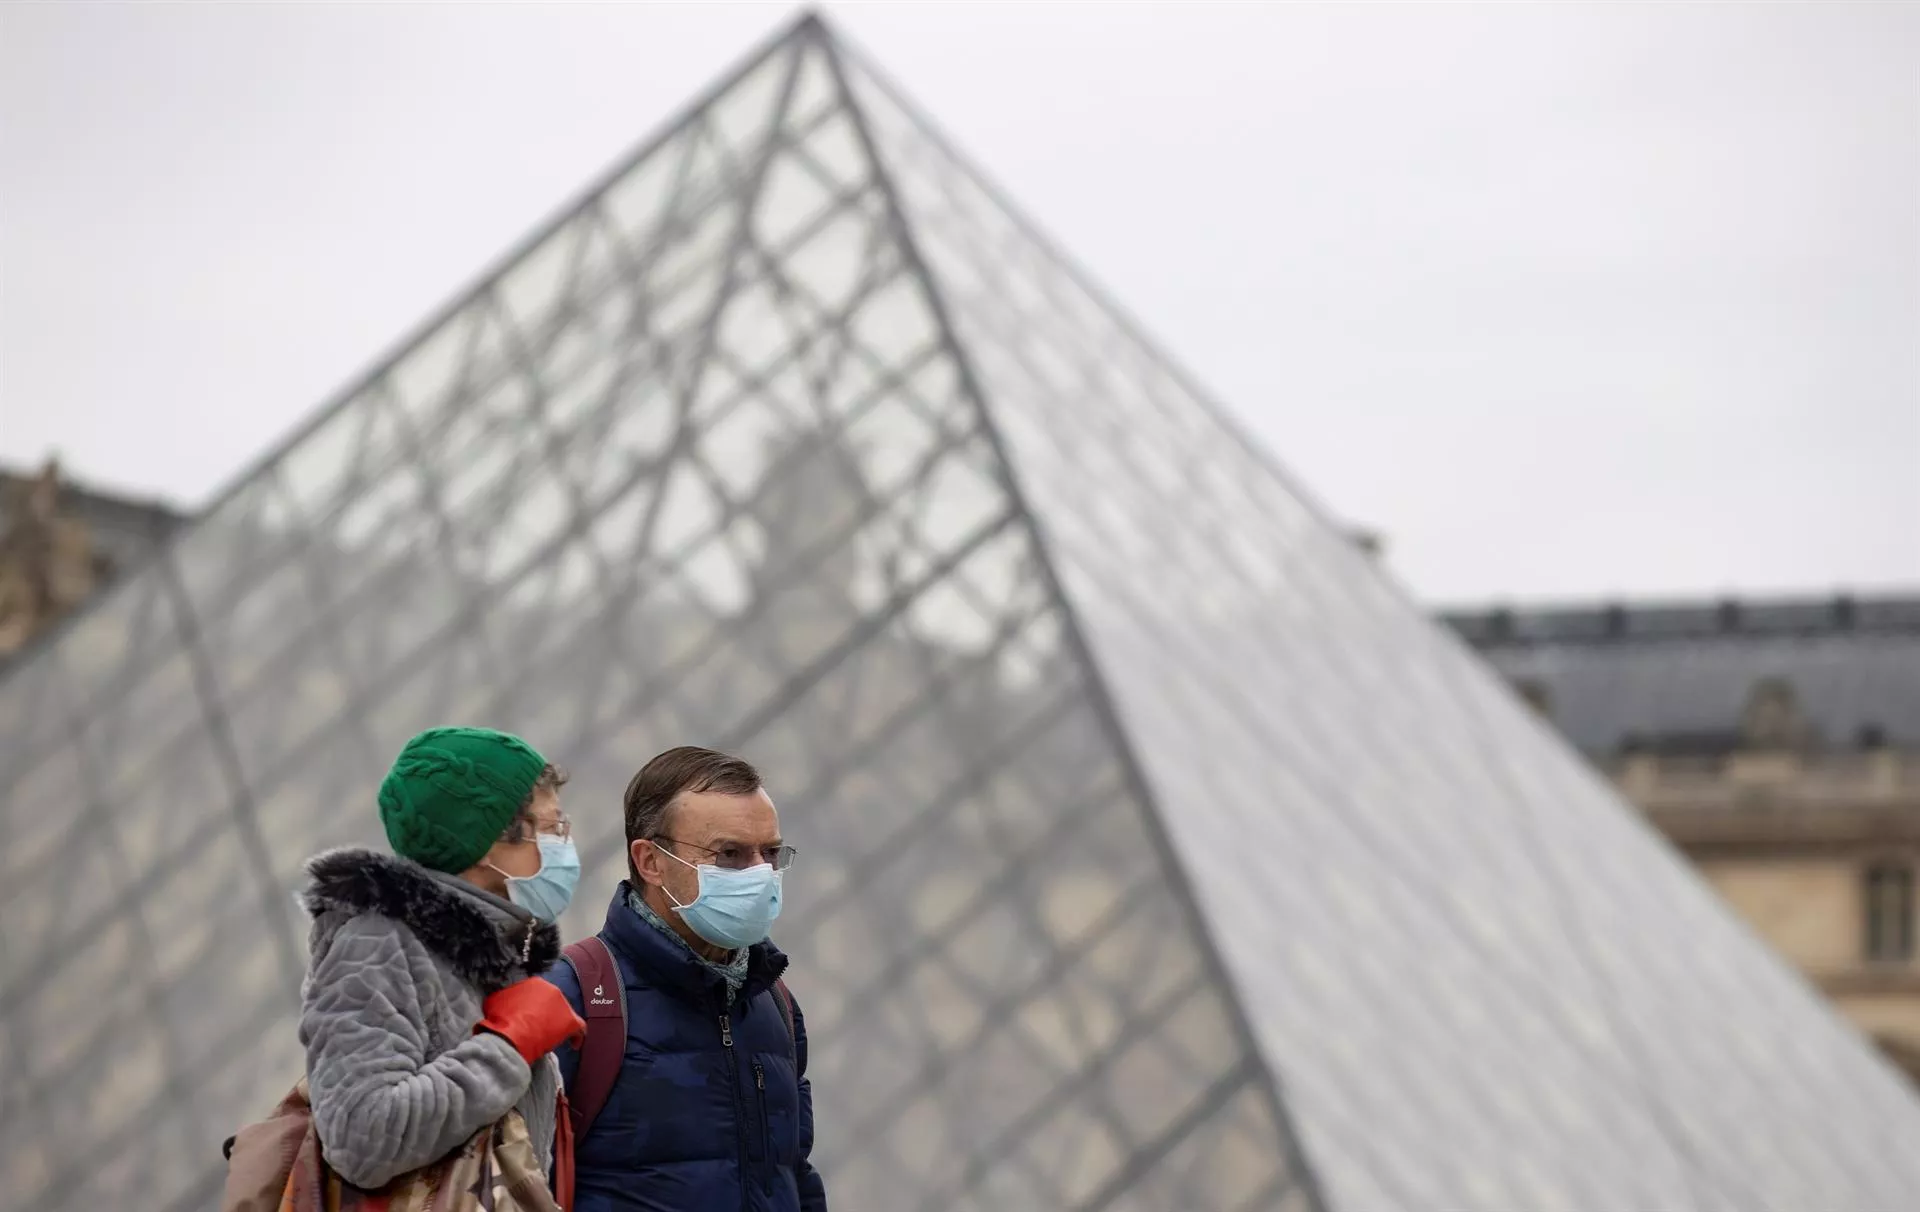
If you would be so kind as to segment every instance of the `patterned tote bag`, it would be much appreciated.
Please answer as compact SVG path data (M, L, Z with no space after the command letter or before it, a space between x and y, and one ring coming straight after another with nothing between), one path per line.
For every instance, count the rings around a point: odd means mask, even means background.
M570 1212L572 1200L572 1143L563 1102L559 1109L560 1132L554 1148L557 1196L550 1190L523 1118L515 1111L479 1132L461 1147L437 1162L399 1177L375 1192L348 1185L326 1166L312 1120L304 1079L266 1121L250 1126L234 1139L223 1212Z

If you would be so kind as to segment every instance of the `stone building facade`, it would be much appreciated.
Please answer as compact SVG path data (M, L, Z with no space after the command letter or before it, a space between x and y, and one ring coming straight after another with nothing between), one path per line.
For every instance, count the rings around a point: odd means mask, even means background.
M0 468L0 664L126 570L138 565L155 545L179 525L181 516L163 505L85 488L64 479L57 461L50 460L34 473Z

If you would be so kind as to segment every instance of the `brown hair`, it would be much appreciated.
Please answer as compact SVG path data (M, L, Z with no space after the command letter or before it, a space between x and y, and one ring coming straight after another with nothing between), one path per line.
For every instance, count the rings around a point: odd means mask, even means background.
M634 841L655 839L668 828L671 809L678 797L685 793L716 792L729 795L746 795L762 789L762 780L756 769L745 760L709 749L685 746L668 750L653 758L631 778L624 795L624 816L630 874L638 877L632 870L631 846Z
M549 762L544 768L521 805L517 814L504 833L502 840L515 843L530 840L537 834L537 823L532 814L533 803L544 792L557 793L569 780L569 774Z

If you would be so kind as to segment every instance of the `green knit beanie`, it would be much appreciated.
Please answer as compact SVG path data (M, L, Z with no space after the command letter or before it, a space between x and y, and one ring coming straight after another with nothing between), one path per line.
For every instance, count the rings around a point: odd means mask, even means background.
M527 800L547 764L543 756L518 737L488 729L445 726L423 732L407 742L380 786L377 798L382 822L395 853L432 869L457 874L474 866L501 836Z

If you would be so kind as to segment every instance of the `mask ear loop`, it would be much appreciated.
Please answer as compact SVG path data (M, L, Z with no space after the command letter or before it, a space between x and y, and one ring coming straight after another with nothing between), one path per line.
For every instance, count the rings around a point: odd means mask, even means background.
M684 904L677 901L663 883L660 890L667 898L674 909L682 912L691 907L692 903ZM654 847L657 851L694 870L698 873L700 867L690 863L660 846L656 842ZM698 900L698 892L695 899Z
M514 876L501 869L496 865L483 859L482 864L509 881L531 879L545 869L545 860L543 854L541 867L533 875L524 877ZM532 839L536 844L537 849L538 838L545 835L535 833Z
M545 870L544 859L543 857L542 867L531 875L522 877L509 874L492 863L483 860L483 865L494 871L510 883L516 881L520 881L533 878Z

